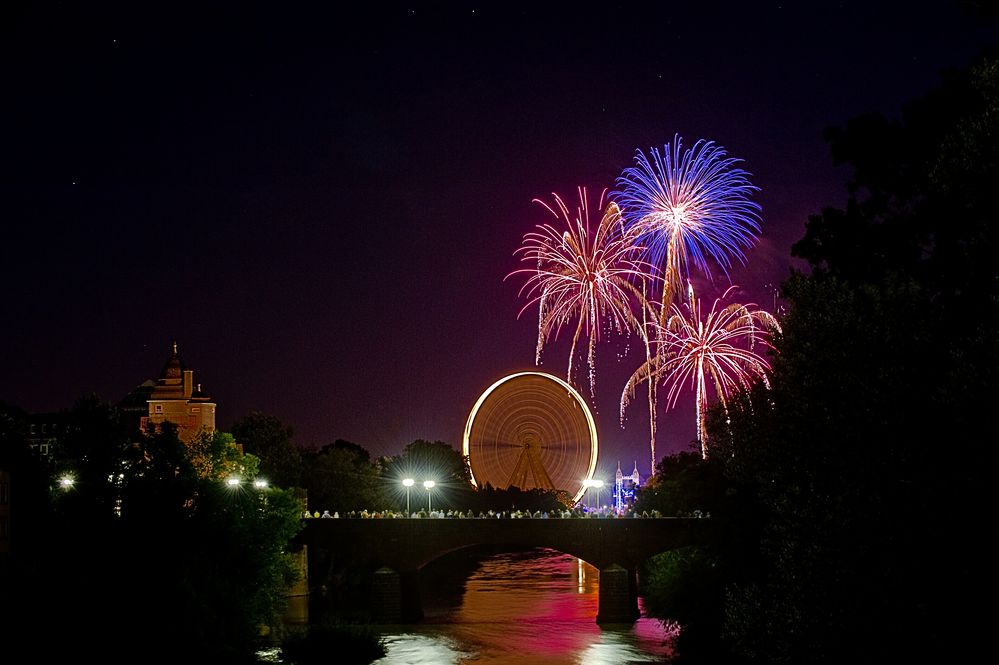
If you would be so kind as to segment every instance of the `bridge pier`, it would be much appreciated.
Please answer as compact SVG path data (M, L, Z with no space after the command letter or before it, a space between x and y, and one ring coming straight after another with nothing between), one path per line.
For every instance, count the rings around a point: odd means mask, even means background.
M418 570L414 569L398 572L388 567L382 567L374 572L372 592L372 614L376 622L390 624L419 621L423 617Z
M641 617L641 611L638 604L639 589L638 576L639 566L628 566L629 591L630 597L629 604L633 614L632 620L636 620Z
M420 590L419 569L413 568L400 571L400 587L401 619L405 622L415 622L423 619L422 602Z
M629 623L634 621L639 614L637 603L637 582L634 571L625 568L617 564L612 564L600 570L597 623Z
M391 568L383 567L375 571L372 587L372 613L376 622L392 624L401 622L401 586L399 574Z

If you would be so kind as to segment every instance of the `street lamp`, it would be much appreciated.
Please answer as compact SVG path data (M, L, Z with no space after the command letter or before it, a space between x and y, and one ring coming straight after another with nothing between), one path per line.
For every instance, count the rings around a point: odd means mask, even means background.
M589 489L593 486L594 481L591 479L584 479L582 482L584 488L585 504L586 508L589 508L591 505Z
M239 485L240 484L240 480L235 477L231 477L226 480L227 485L231 487L235 487Z
M586 479L583 482L583 486L588 489L592 487L596 489L596 508L599 509L599 490L604 484L602 480ZM590 502L589 499L589 492L586 492L587 496L587 506L589 507Z
M431 504L431 500L432 490L436 483L432 480L424 481L423 485L428 491L428 513L432 512Z
M402 479L402 484L406 487L407 508L407 512L406 516L407 518L411 516L410 507L410 489L415 483L414 479L410 478Z
M253 484L255 488L260 489L264 489L268 487L268 482L263 479L256 479Z
M75 481L72 477L66 476L58 480L59 484L64 490L68 490L73 486Z
M604 483L602 480L592 480L592 485L596 490L596 508L598 512L600 508L599 499L600 489L603 487Z

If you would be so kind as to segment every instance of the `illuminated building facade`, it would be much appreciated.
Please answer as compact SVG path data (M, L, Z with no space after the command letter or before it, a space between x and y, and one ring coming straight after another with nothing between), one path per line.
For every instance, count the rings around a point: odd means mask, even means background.
M640 486L641 481L636 462L632 474L627 476L624 475L619 462L615 477L615 484L613 498L614 508L616 512L621 513L628 509L634 504L636 491Z
M138 426L143 432L151 424L158 426L167 420L177 426L179 438L185 442L191 442L200 432L211 432L215 430L215 421L216 404L210 396L202 392L201 385L194 383L192 370L186 368L174 343L171 356L167 360L158 379L146 381L130 393L119 405L122 410L138 420Z

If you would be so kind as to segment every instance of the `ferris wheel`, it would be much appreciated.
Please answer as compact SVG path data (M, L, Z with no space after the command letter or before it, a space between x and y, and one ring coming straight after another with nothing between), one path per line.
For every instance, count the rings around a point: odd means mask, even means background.
M517 487L527 489L565 490L578 502L586 488L583 481L591 479L596 465L598 446L595 422L583 398L566 382L550 374L539 372L519 372L501 379L485 390L471 410L464 433L463 452L469 459L473 483L480 487L487 483L497 488Z

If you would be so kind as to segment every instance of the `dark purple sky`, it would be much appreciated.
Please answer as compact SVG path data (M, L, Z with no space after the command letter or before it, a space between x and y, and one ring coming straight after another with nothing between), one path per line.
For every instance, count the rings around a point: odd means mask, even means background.
M175 339L196 380L217 400L221 428L254 409L273 414L294 427L299 444L322 444L343 437L379 454L394 454L415 438L440 439L458 447L469 410L481 391L503 375L533 367L537 320L533 309L518 319L520 279L502 280L518 263L512 252L546 213L531 199L611 186L636 153L680 136L713 140L741 159L761 192L763 236L732 280L745 288L740 298L773 308L769 289L790 271L790 245L801 237L807 215L843 202L845 171L833 167L821 131L869 110L893 114L937 84L942 68L966 66L984 46L999 44L996 20L974 19L950 1L918 3L740 3L736 10L713 3L656 3L660 9L544 9L512 2L448 9L442 3L376 4L368 9L286 9L296 3L185 5L33 2L2 10L3 123L0 267L6 289L0 340L0 399L33 411L60 410L88 391L115 401L158 372ZM609 473L619 459L648 473L646 419L638 403L621 429L616 406L632 363L616 361L621 346L609 342L598 349L599 468ZM660 453L685 449L695 434L689 399L676 412L660 416ZM543 370L565 372L566 335L546 353Z

